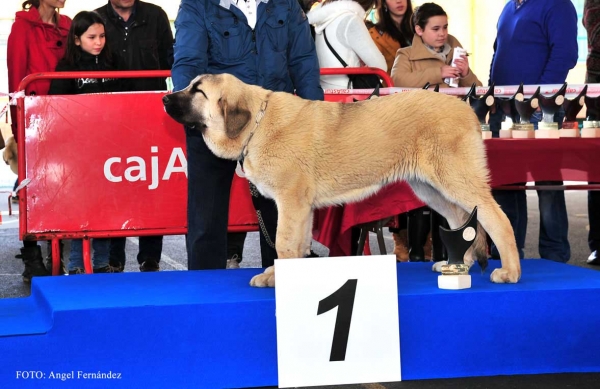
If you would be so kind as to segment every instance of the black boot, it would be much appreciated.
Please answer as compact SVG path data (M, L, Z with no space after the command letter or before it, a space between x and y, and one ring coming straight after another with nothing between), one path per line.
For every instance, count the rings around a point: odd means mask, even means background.
M44 264L40 246L38 245L32 247L22 247L21 252L25 268L22 274L23 280L26 283L30 283L32 278L36 276L45 276L49 275L49 274Z
M430 228L429 217L430 209L427 207L424 207L408 212L408 234L409 256L409 261L413 262L418 261L425 261L424 246L426 242Z
M45 259L45 266L47 271L51 276L52 272L52 246L51 241L47 241L47 253L48 253ZM60 253L60 258L59 275L65 275L66 273L66 267L63 260L63 240L59 241Z
M447 229L450 228L448 223L446 219L438 213L434 211L431 211L431 221L432 243L432 258L434 262L444 261L448 261L448 256L447 251L441 239L440 235L440 231L439 227L441 226Z

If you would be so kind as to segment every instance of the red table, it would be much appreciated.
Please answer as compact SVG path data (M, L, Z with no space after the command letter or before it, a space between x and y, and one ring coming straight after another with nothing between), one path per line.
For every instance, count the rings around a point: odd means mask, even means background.
M562 139L493 139L485 141L491 175L491 183L493 187L519 182L560 180L579 181L600 181L600 139L564 138ZM361 202L323 209L316 212L313 237L330 249L330 256L343 256L350 255L350 230L353 226L386 218L420 207L424 205L403 181L384 187L380 192Z

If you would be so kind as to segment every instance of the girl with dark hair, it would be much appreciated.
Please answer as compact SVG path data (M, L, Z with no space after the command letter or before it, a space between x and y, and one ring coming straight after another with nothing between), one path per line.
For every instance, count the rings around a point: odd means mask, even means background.
M22 11L17 12L7 43L7 62L9 91L13 93L17 92L21 80L29 74L53 71L60 59L64 56L68 32L71 24L71 19L57 11L65 6L65 0L29 0L22 3ZM24 263L23 282L30 283L33 276L49 275L44 265L40 246L34 241L23 241L24 246L21 250L21 255ZM39 80L29 84L24 91L26 95L47 95L50 84L49 80ZM17 113L15 105L11 107L12 128L14 139L18 141L17 134Z
M115 70L110 57L110 51L106 46L105 25L101 16L97 12L82 11L74 17L69 33L67 44L66 54L56 67L56 71L98 71ZM124 91L120 79L106 78L77 78L75 79L53 79L48 94L75 94ZM94 273L112 273L121 271L109 265L110 239L92 238ZM72 239L68 268L69 275L84 274L82 239Z
M315 27L315 44L320 68L341 68L345 66L340 62L340 58L350 67L358 67L363 66L376 67L388 71L385 59L370 37L365 22L365 18L367 11L371 10L375 4L375 0L326 0L314 6L307 16L310 24ZM333 76L321 76L321 85L323 89L345 89L351 87L348 76L344 75L337 75Z
M448 20L446 12L438 5L434 3L426 3L415 9L413 16L414 36L411 47L399 49L391 73L395 86L400 87L412 87L419 88L428 83L442 87L448 87L443 80L447 78L458 78L460 87L470 86L474 83L481 86L481 83L469 68L468 60L465 55L455 59L455 67L451 66L454 54L454 48L462 46L456 38L448 34Z
M110 52L106 38L104 21L100 15L93 11L82 11L74 17L69 33L65 56L61 59L56 68L56 72L67 71L105 71L117 69ZM108 92L117 92L125 90L123 83L120 79L94 79L81 78L77 79L53 79L48 94L74 94Z
M385 58L388 68L388 73L390 73L396 56L397 50L403 47L407 47L411 45L414 35L412 23L412 18L413 12L411 0L382 0L376 11L377 19L377 23L373 25L369 23L368 26L371 37Z

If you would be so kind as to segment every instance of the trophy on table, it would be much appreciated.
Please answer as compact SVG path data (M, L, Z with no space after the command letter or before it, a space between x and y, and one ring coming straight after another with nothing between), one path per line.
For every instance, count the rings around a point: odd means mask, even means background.
M472 93L474 86L474 84L468 94L469 104L474 111L480 123L483 139L491 139L492 135L489 124L486 123L486 118L491 109L495 113L494 84L492 83L485 94L479 97Z
M438 276L438 287L441 289L450 289L454 290L471 288L471 277L468 273L470 268L464 262L464 256L474 242L477 235L477 207L475 207L468 219L461 227L453 230L440 227L440 235L448 253L448 263L441 266L442 275Z
M539 102L543 115L542 121L538 123L538 129L535 133L535 138L553 139L557 139L560 137L559 128L559 123L555 122L554 119L556 113L562 106L565 100L565 94L568 83L564 83L562 87L553 95L549 97L546 97L542 95L539 96Z
M515 107L519 115L519 122L513 125L512 138L526 139L535 137L534 125L530 121L532 114L536 111L539 106L540 87L538 87L534 94L529 99L525 99L523 95L515 94Z
M522 82L519 87L513 96L509 98L497 98L499 107L504 114L509 120L503 120L501 124L501 128L499 132L499 137L504 139L505 138L512 138L512 132L514 124L519 123L519 114L516 108L516 99L523 100L524 96L523 90L524 88Z
M586 84L577 97L573 99L569 99L565 98L565 100L563 104L563 108L565 112L565 119L562 124L562 128L559 130L561 138L572 137L579 137L579 126L577 120L577 116L583 107L585 103L585 97L588 87Z
M594 98L586 96L585 99L585 103L587 111L586 119L583 123L583 127L581 133L581 137L590 138L596 137L600 137L600 96Z

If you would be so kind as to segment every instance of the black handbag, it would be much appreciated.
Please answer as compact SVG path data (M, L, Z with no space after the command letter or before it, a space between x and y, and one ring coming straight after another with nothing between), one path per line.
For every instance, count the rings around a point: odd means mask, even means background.
M382 87L381 81L377 75L371 74L358 74L354 75L348 75L349 79L348 89L354 88L355 89L372 89L378 87ZM345 69L348 65L339 55L333 48L329 42L326 35L326 31L323 30L324 39L328 47Z

